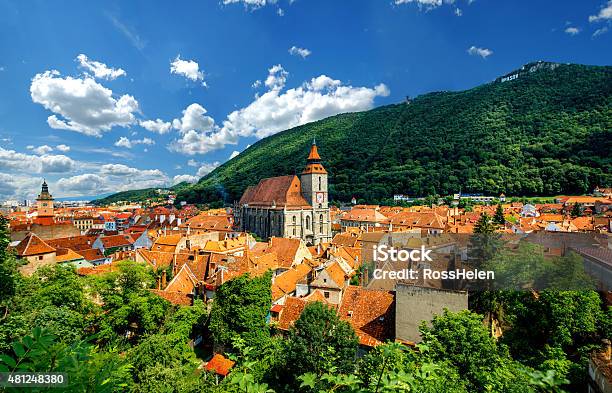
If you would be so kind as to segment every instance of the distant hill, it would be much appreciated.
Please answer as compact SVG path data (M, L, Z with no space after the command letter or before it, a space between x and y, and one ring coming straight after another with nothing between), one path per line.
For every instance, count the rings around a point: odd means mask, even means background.
M342 114L294 128L260 140L236 157L217 168L198 182L179 191L176 199L194 203L237 200L248 185L256 184L261 178L297 173L303 169L310 144L315 137L324 163L330 175L330 197L334 200L349 201L352 196L371 202L383 202L398 193L414 196L443 195L463 191L496 195L503 192L509 195L549 195L586 193L596 185L612 186L612 67L555 64L539 62L528 64L487 84L462 92L439 92L422 95L408 102L381 107L365 112Z
M112 194L96 200L92 201L93 204L98 205L106 205L119 202L143 202L147 200L167 200L168 196L166 192L171 192L175 193L180 190L188 186L188 183L184 182L166 189L162 188L152 188L133 190L124 191ZM158 190L162 190L161 194Z

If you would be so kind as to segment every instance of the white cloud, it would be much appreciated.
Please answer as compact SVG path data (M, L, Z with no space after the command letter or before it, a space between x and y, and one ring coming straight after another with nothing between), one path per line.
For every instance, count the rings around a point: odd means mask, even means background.
M181 175L177 175L173 177L172 181L172 185L175 185L183 182L194 183L195 183L200 179L196 176L187 174L183 174Z
M26 149L31 150L35 153L39 155L43 155L49 153L53 151L53 148L47 145L43 145L36 147L35 147L32 145L28 145Z
M40 190L40 185L42 184L43 178L29 175L30 176L19 176L12 174L0 173L0 200L17 199L15 200L29 199L33 199Z
M149 170L142 170L135 168L122 164L103 164L99 172L104 175L117 176L158 176L163 177L165 176L163 172L157 169Z
M463 11L459 8L456 8L455 11L455 15L457 16L461 16L463 15Z
M55 147L58 151L65 152L67 152L71 150L70 146L64 144L60 144Z
M442 6L442 4L451 5L455 4L456 0L394 0L394 4L397 5L410 4L414 4L418 5L418 7L426 10L430 10ZM471 4L474 0L467 0L467 5ZM461 16L457 14L457 7L455 13L459 16Z
M238 151L233 151L229 157L230 160L238 156L241 153Z
M77 165L75 161L64 155L32 155L21 153L11 150L7 150L0 147L0 171L4 171L14 173L19 173L30 174L34 173L38 174L49 173L64 173L69 172L75 169Z
M183 115L181 119L174 119L172 123L173 127L182 133L186 133L193 130L203 132L212 130L215 123L213 118L206 116L207 110L197 103L193 103L184 110L182 111Z
M196 167L200 165L199 164L196 160L192 159L191 159L187 161L187 165L192 167Z
M118 147L122 147L130 149L136 145L142 144L143 145L154 145L155 141L149 138L143 138L139 140L130 140L126 137L121 137L113 144Z
M606 26L603 27L598 29L593 33L592 37L595 38L599 36L608 32L608 27Z
M123 95L116 100L113 96L112 91L96 82L93 78L86 76L82 78L61 77L59 71L53 70L38 74L32 79L30 90L33 102L38 103L55 114L46 119L50 127L56 129L64 129L78 132L88 135L100 137L104 131L108 131L114 126L126 127L136 122L134 114L139 110L138 103L131 95ZM63 118L58 118L56 114Z
M489 49L477 47L475 46L471 46L467 51L470 55L483 57L482 58L484 59L493 54L493 51Z
M203 71L200 71L198 63L192 60L184 60L180 59L180 54L175 59L170 65L170 72L179 75L181 75L194 82L198 81L202 81L202 85L206 87L206 82L204 82L205 75Z
M278 90L282 89L285 85L288 75L288 74L280 64L272 66L269 70L269 74L264 83L269 89Z
M253 88L259 88L262 84L261 80L257 80L250 86Z
M57 189L65 194L90 195L111 191L111 189L107 183L106 179L99 175L95 174L87 173L59 179L56 184Z
M212 118L209 129L202 131L193 130L186 131L187 127L181 127L182 137L169 144L169 150L189 155L202 154L222 148L228 144L236 144L240 137L252 137L263 138L283 130L338 114L372 109L376 97L389 95L389 90L386 85L380 84L372 88L346 85L325 75L314 78L298 87L283 91L288 73L279 65L270 68L266 84L268 91L257 97L248 106L230 113L221 126L215 125Z
M589 16L589 22L597 22L601 21L612 20L612 0L609 0L606 5L602 6L598 14Z
M564 32L570 35L574 36L580 33L580 29L575 27L567 27Z
M164 134L170 131L171 127L171 122L165 122L159 118L155 120L148 120L139 122L140 126L141 126L149 131L161 134Z
M312 52L309 50L305 48L295 47L297 46L292 46L289 50L288 52L292 55L297 56L304 58L308 57Z
M214 169L220 165L220 163L218 162L215 162L211 163L203 163L203 164L198 170L196 174L198 177L202 177L213 171Z
M80 66L88 70L93 73L96 78L101 79L113 80L121 76L125 76L126 72L120 68L117 69L109 67L105 64L100 62L91 60L84 54L80 54L76 57L80 64Z

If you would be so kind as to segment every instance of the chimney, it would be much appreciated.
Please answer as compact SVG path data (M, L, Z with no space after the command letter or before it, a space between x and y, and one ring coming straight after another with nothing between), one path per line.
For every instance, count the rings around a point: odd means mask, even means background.
M156 281L157 281L156 285L157 283L157 289L160 290L161 290L161 282L159 278L158 277Z
M161 285L165 290L166 286L166 279L167 281L166 270L162 271L161 281Z
M603 339L602 342L602 344L604 348L604 352L603 352L605 360L610 364L611 361L612 349L611 343L609 339Z

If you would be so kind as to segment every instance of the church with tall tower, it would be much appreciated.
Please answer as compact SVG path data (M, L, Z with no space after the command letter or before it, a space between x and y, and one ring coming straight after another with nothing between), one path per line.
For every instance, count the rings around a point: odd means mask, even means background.
M48 186L46 182L47 181L43 181L41 192L38 196L36 200L37 206L38 217L54 217L54 200L49 192Z
M313 141L306 165L300 176L294 175L275 177L261 180L257 185L248 187L235 207L235 218L242 231L252 232L263 238L276 237L300 238L310 245L331 241L331 227L328 194L328 174L322 163L316 143Z

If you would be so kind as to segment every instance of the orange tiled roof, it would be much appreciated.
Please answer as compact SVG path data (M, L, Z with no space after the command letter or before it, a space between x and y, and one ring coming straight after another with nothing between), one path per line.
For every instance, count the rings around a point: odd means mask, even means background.
M31 232L15 247L17 254L22 257L51 253L56 251L56 249L50 246L36 235Z
M122 247L133 244L132 239L127 235L114 235L110 236L105 236L100 238L104 248Z
M215 354L210 361L206 364L205 368L207 371L211 371L223 376L227 376L233 367L235 362L231 360L226 358L220 354Z
M272 286L272 296L273 300L277 300L286 294L292 293L296 288L297 283L308 274L312 270L311 267L304 263L297 265L292 269L287 270L274 278Z
M263 179L256 186L247 188L239 202L242 205L270 207L275 206L278 208L293 208L310 207L309 203L305 200L301 194L301 183L298 177L293 175Z
M270 240L270 244L265 252L270 253L275 253L278 257L279 263L284 267L289 268L293 263L301 243L300 239L285 238L279 237L272 237Z
M105 258L103 254L100 249L95 248L97 249L89 248L91 249L79 250L79 254L83 256L87 261L93 261L100 260Z
M70 249L62 249L62 253L57 255L56 256L56 262L59 263L68 262L76 260L83 259L83 256L77 253Z
M152 292L174 304L178 305L187 306L192 306L192 298L186 293L178 292L174 292L162 290L157 290L153 289Z
M378 345L387 340L393 339L394 333L394 313L395 297L393 291L387 291L371 290L357 286L349 286L345 292L339 310L339 314L340 318L350 323L356 331L360 344L371 347Z

